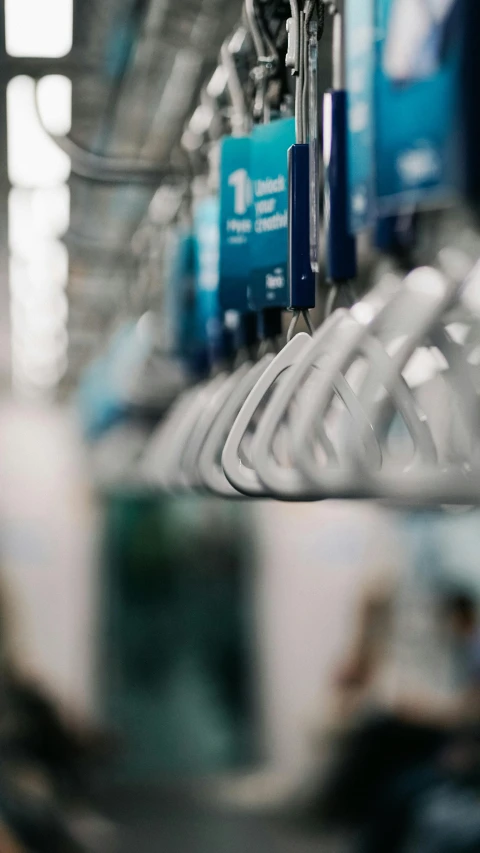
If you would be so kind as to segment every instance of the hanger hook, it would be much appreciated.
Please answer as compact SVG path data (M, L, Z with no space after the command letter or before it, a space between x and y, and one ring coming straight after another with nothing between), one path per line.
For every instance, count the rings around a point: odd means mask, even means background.
M293 313L292 319L289 325L287 336L287 342L290 342L294 336L298 323L300 317L302 317L305 323L309 335L313 337L314 329L308 309L302 309L300 310L295 310Z

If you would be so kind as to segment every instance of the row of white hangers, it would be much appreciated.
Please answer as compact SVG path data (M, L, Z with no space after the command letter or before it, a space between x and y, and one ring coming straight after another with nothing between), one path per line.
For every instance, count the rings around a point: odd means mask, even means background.
M463 253L452 248L441 251L436 266L417 268L403 279L390 271L369 293L349 309L336 309L313 334L295 333L278 354L266 353L256 361L244 360L232 373L222 372L181 395L156 431L143 461L143 473L154 485L169 491L199 490L226 497L274 498L291 501L307 501L329 498L375 498L402 505L480 504L479 411L480 369L480 263L472 267Z

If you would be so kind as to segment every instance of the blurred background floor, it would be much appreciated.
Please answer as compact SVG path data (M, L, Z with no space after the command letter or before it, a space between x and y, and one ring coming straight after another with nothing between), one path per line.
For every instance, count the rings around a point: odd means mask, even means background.
M272 853L312 853L320 850L324 853L344 853L346 846L336 839L327 839L292 828L285 828L283 822L219 809L212 805L201 802L181 791L171 792L152 790L144 790L136 793L114 794L104 797L103 813L118 825L117 834L112 853L208 853Z

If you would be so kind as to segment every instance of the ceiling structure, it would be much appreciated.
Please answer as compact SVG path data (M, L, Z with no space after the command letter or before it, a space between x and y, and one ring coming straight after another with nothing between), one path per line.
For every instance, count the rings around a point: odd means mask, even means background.
M241 18L243 0L74 0L73 48L68 56L59 59L13 58L5 53L4 1L0 1L0 221L8 222L8 183L6 137L6 89L9 79L21 73L37 78L49 74L64 74L72 80L72 125L69 137L77 147L72 158L70 227L64 239L69 251L68 314L68 368L61 385L67 393L74 387L84 368L102 349L118 317L127 309L132 285L139 276L131 244L164 173L181 168L179 140L198 101L202 88L214 72L222 43ZM10 381L8 320L9 316L7 227L0 232L0 382ZM104 170L96 168L94 177L82 168L82 177L75 172L76 152L87 163L94 157L103 164L149 164L152 180L118 180L112 182L99 179ZM322 52L323 77L330 72L330 50L327 44Z
M0 237L0 381L4 388L10 383L9 293L8 281L8 191L6 109L6 88L10 79L23 73L37 78L50 74L64 74L72 80L72 124L70 137L80 149L120 163L137 161L168 169L173 150L195 105L201 88L215 68L221 44L241 16L241 0L74 0L73 48L66 58L52 59L7 56L5 45L4 0L0 0L0 220L4 224ZM70 183L71 202L70 227L64 239L71 257L68 290L69 367L63 383L66 388L72 388L86 363L99 351L126 298L134 273L131 241L159 184L159 177L139 183L92 180L76 175L74 161Z
M172 153L195 106L201 88L215 68L221 44L241 15L241 0L101 0L76 0L73 50L69 59L72 66L73 106L71 138L80 146L104 157L155 164L168 169ZM66 240L70 254L69 311L69 370L66 380L70 386L98 348L125 300L135 271L131 247L132 238L144 216L159 181L110 185L71 175L71 224Z

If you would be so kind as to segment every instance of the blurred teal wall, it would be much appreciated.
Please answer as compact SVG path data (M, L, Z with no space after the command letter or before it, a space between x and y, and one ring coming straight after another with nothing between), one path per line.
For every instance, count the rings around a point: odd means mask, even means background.
M105 721L121 732L123 747L116 771L128 779L148 779L209 772L247 763L254 758L256 741L252 681L252 552L248 518L239 504L192 498L168 498L120 494L104 497L101 627L103 638L102 662L99 677L100 702Z

